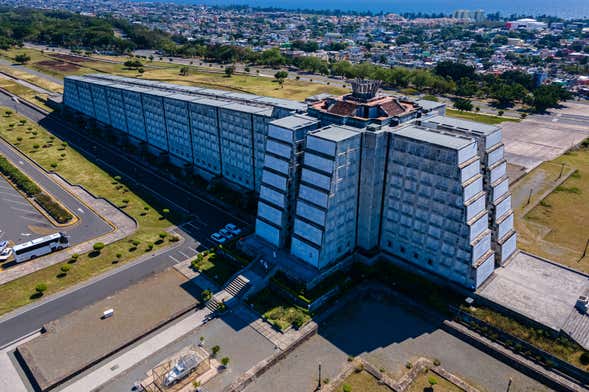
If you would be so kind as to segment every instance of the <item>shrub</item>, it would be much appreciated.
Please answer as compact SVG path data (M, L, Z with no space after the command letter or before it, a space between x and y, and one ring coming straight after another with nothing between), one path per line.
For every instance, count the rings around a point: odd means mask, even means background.
M210 290L203 290L201 293L201 298L204 302L208 302L212 297L212 294Z
M136 240L132 240L131 242L134 246L138 246L140 243L140 241L135 239Z
M428 382L430 385L432 387L437 384L438 384L438 383L437 379L433 376L429 376L428 378Z
M343 384L342 388L342 392L352 392L352 389L351 385L347 384Z
M66 264L66 265L61 266L60 271L61 269L62 273L66 274L71 268L70 266Z
M220 346L218 345L216 345L211 348L212 352L212 356L216 356L220 351Z
M50 164L51 168L55 169L56 167L57 169L58 164L54 162Z
M580 362L584 365L589 365L589 353L588 351L584 351L581 355L580 358Z
M0 172L10 179L17 188L24 192L27 196L32 197L36 195L41 193L41 189L32 181L19 170L14 166L4 157L0 156Z
M225 367L227 367L230 361L229 357L223 357L221 360L222 365Z
M433 362L434 366L439 366L441 365L441 361L438 359L434 359Z
M160 232L158 236L159 236L160 239L165 239L168 235L168 233L166 232Z
M35 201L52 217L59 223L61 224L69 222L73 217L69 212L53 199L45 193L41 193L35 197Z
M147 246L147 251L149 251L153 250L154 246L154 244L152 243L148 243Z
M36 285L35 290L38 294L42 295L47 289L47 285L44 283L40 283Z
M172 242L178 242L180 239L180 237L176 235L174 235L170 237L169 241Z
M101 242L98 242L93 245L94 252L95 251L100 252L105 246L105 244Z

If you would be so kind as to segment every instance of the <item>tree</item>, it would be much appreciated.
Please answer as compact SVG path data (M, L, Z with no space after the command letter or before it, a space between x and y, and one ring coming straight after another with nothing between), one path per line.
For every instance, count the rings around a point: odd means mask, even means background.
M20 54L17 54L14 59L17 63L21 64L25 64L31 60L30 56L24 53Z
M145 71L143 67L138 68L137 70L139 74L143 74Z
M433 376L429 376L428 378L428 382L430 386L431 387L433 391L433 387L438 383L437 379Z
M235 70L234 66L227 66L224 68L224 72L226 77L230 77L234 74Z
M343 384L342 388L342 392L352 392L352 389L351 385L347 384Z
M128 68L139 68L143 66L143 64L138 60L128 60L124 62L123 65Z
M93 248L96 252L100 253L100 252L103 248L104 250L105 244L101 242L96 242L98 243L94 243Z
M190 67L186 66L184 66L180 68L179 74L182 76L188 76L190 72Z
M456 99L454 103L454 106L457 110L462 111L470 111L473 109L473 105L471 100L467 99L461 99Z
M223 367L227 368L228 365L230 361L230 358L228 357L223 357L221 360L221 365L222 363Z
M40 296L44 295L43 294L47 289L47 285L44 283L40 283L36 285L35 289L36 293Z
M68 273L71 268L70 266L66 264L66 265L61 266L60 271L61 269L61 271L64 275Z
M288 76L288 72L282 70L277 72L276 72L274 76L281 88L283 88L283 85L285 80Z
M212 352L212 355L213 357L217 355L220 351L220 346L216 345L211 348Z

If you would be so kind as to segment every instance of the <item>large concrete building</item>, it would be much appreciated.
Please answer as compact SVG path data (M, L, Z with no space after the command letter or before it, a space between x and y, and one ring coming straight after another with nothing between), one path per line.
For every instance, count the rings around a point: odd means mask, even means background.
M237 189L253 191L259 196L255 235L269 246L286 250L292 257L320 274L356 254L377 255L401 262L469 289L477 288L517 250L500 128L446 117L444 104L427 101L413 100L378 94L379 83L359 80L352 83L353 93L341 97L325 96L311 97L304 103L243 94L104 75L65 78L64 102L67 107L97 120L177 165L189 168L206 179L219 178Z

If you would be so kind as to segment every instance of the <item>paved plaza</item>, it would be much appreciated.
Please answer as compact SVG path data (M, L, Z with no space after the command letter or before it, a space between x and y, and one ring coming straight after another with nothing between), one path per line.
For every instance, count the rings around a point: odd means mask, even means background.
M586 275L574 271L562 266L549 262L527 253L521 252L503 267L496 269L494 277L477 291L478 294L509 309L513 310L554 329L558 331L562 328L570 314L574 311L574 305L580 295L585 295L589 293L589 280Z
M552 160L561 155L569 149L589 137L589 105L567 102L564 108L552 111L554 115L534 115L521 122L505 122L501 124L503 131L503 138L505 146L505 157L509 163L524 167L528 172L543 162Z
M447 370L459 376L472 385L490 392L504 392L511 377L513 381L511 391L548 391L549 389L488 355L441 330L438 323L427 321L395 305L371 300L352 302L320 326L318 334L300 346L285 359L277 364L246 388L245 392L272 392L284 390L287 385L289 392L311 392L317 384L318 365L322 364L322 378L333 379L347 362L348 356L363 356L378 368L382 367L390 376L397 377L404 370L406 361L422 357L437 358Z

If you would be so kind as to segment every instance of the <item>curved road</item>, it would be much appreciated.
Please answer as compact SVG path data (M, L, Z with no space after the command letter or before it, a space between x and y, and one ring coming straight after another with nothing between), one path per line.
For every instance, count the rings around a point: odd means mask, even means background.
M57 136L64 139L74 148L86 156L92 157L109 171L119 173L127 178L133 178L139 186L171 207L189 211L192 221L182 226L183 230L176 229L176 232L185 238L184 242L174 247L122 266L105 274L41 301L23 307L0 318L0 347L41 328L43 324L104 298L116 291L125 288L149 275L163 270L179 262L195 255L201 244L208 242L209 235L228 222L238 223L243 226L248 223L225 210L200 197L195 190L188 189L153 171L143 163L122 155L120 150L106 145L98 145L55 115L47 115L24 104L13 101L9 95L0 92L0 106L8 106L41 125Z

